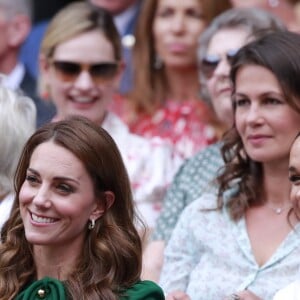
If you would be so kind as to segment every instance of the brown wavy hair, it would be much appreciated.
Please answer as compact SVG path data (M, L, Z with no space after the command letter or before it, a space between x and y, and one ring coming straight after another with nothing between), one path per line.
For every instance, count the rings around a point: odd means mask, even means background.
M298 34L286 31L280 31L268 34L242 47L233 60L230 75L233 85L233 99L236 88L236 80L238 71L245 65L256 65L261 66L271 71L277 79L280 85L287 104L300 113L300 56L299 52L300 46L300 35ZM223 171L217 179L219 185L218 200L218 207L223 208L225 192L232 187L236 188L235 192L229 199L227 203L232 220L237 220L241 218L248 207L261 204L260 196L262 191L262 164L252 160L245 151L241 138L236 129L235 124L233 127L225 134L221 151L225 164ZM233 104L234 110L236 106Z
M134 71L132 92L128 96L130 102L134 110L138 113L144 113L149 114L153 113L155 109L164 103L168 89L168 84L164 72L164 68L158 69L155 68L155 59L156 55L155 48L155 43L153 35L153 24L158 4L158 0L148 0L143 3L138 20L135 33L136 37L136 41L133 50L133 67ZM203 9L204 18L207 24L216 16L232 6L229 0L198 0Z
M70 151L82 162L93 181L95 194L105 201L104 192L111 191L115 196L115 200L112 205L96 223L94 230L88 230L87 223L85 241L77 263L65 283L66 289L70 299L84 299L88 300L109 299L117 299L123 290L131 286L140 279L141 269L142 246L140 238L134 224L137 220L134 210L131 188L126 169L116 144L106 131L85 118L77 116L62 121L45 125L36 131L27 142L21 156L15 177L15 187L16 197L11 217L4 226L1 234L0 255L0 300L13 299L23 287L35 279L36 273L33 256L32 245L26 240L23 223L20 214L18 194L26 177L26 172L33 152L37 146L50 140Z

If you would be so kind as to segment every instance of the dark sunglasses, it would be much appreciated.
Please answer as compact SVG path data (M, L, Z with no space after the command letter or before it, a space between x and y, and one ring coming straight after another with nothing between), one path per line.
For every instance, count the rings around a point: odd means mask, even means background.
M207 79L208 77L208 79L212 77L215 70L218 66L221 60L222 60L221 56L217 55L206 55L202 60L200 65L201 71ZM231 64L234 58L238 51L238 49L234 49L236 50L230 50L226 52L226 58L229 64Z
M67 61L53 61L52 63L58 75L62 81L68 82L72 82L76 80L80 73L84 70L88 71L92 79L96 83L98 83L109 80L114 78L118 72L119 64L115 62L107 62L92 64L83 64Z

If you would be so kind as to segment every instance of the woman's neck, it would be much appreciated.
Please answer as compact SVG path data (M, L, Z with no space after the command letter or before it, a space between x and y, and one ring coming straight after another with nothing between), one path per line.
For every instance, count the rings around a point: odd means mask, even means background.
M45 246L34 246L34 259L36 267L37 273L37 279L41 279L45 276L55 278L59 280L66 280L68 276L72 271L76 265L77 255L71 254L69 253L65 256L65 252L60 250L58 251L52 248L50 249Z
M288 177L288 164L283 162L278 164L274 163L266 164L263 167L263 184L264 188L263 193L265 201L276 205L279 204L283 205L285 203L290 202L290 183Z
M168 97L175 101L182 101L195 99L199 98L199 94L200 86L198 79L198 73L197 68L177 69L174 68L170 69L166 69L166 77L168 82L169 90Z

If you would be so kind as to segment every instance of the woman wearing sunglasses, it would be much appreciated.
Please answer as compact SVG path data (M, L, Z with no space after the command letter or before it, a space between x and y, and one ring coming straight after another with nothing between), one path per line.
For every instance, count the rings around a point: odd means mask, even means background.
M300 128L300 57L298 49L300 48L300 35L287 31L281 31L265 35L241 48L233 59L230 75L233 85L234 125L226 134L222 140L223 144L221 149L225 164L217 178L218 188L218 195L211 193L204 194L185 209L177 223L165 252L164 266L162 272L161 283L166 293L170 294L169 299L178 299L174 294L176 290L180 290L192 299L224 299L271 300L278 290L297 278L299 268L300 246L299 240L300 226L298 216L291 208L290 193L291 185L297 177L289 175L289 158L290 148Z
M115 140L120 150L128 170L134 193L134 198L137 203L137 209L150 228L154 226L155 220L160 211L161 202L166 188L176 169L177 162L172 156L171 150L158 139L148 140L130 133L127 127L117 116L110 112L108 108L119 85L119 81L123 68L120 39L115 27L111 16L104 10L85 2L78 2L67 6L56 15L50 24L42 42L40 57L42 95L46 92L56 106L57 114L53 120L60 120L72 115L80 115L87 118L106 129Z

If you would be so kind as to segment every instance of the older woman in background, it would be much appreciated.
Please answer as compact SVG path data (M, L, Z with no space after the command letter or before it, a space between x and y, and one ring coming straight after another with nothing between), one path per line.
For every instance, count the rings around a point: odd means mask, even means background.
M16 168L22 149L30 135L34 132L36 124L36 110L34 102L29 98L5 87L0 84L0 141L1 139L0 148L0 230L9 216L13 204L14 194L13 179Z

